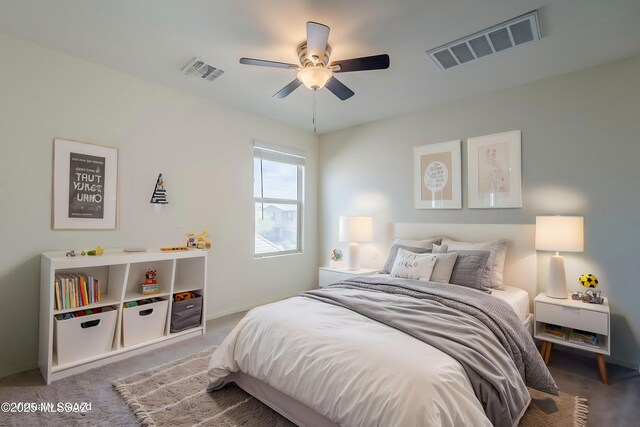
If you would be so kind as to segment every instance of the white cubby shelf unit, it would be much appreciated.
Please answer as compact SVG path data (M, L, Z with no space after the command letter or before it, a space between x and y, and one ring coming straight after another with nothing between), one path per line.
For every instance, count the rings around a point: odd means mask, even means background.
M206 321L207 252L199 250L164 252L157 249L148 249L144 252L127 253L120 249L106 250L102 256L86 256L66 257L64 252L49 252L41 254L41 273L38 365L47 384L59 379L181 340L204 334ZM85 273L99 280L101 297L99 302L75 308L55 310L54 276L59 273ZM143 321L162 322L161 328L154 324L155 335L129 346L125 346L123 338L128 326L122 324L126 303L151 298L167 301L166 314L150 316ZM170 333L172 300L175 293L192 291L202 296L202 316L198 326L176 333ZM148 269L156 270L160 293L142 296L140 286ZM107 315L100 314L61 321L60 314L101 307ZM65 348L65 362L59 364L56 345L56 334L58 334L58 345L77 345L79 358L69 361L68 354L74 355L73 349ZM103 329L94 335L113 337L109 351L96 345L94 349L86 347L94 345L91 339L93 330ZM80 326L84 329L76 329L77 339L73 338L73 328ZM59 326L68 322L67 331ZM162 334L157 336L157 329L162 329ZM115 324L111 321L115 310ZM63 331L68 335L61 340Z

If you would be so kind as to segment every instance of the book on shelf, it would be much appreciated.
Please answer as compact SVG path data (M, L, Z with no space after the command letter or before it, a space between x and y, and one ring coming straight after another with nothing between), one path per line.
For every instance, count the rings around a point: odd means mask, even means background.
M590 332L574 329L569 333L569 341L574 343L585 344L591 346L598 347L599 343L598 336L595 334Z
M99 280L90 275L83 273L56 273L54 280L54 310L62 310L76 308L100 302L100 285Z
M546 335L552 336L564 339L566 338L566 333L561 326L553 324L547 323L546 323L543 328L542 333Z
M143 283L141 286L141 292L143 295L147 295L151 294L160 293L160 285L156 283L155 284L151 284Z

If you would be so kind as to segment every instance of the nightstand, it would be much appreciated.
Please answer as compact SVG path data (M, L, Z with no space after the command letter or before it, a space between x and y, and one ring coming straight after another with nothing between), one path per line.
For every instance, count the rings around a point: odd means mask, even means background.
M607 371L604 356L610 354L610 312L607 298L604 298L604 304L595 304L585 303L579 300L550 298L544 293L540 293L534 300L534 338L544 341L540 352L544 360L548 364L553 345L557 344L579 349L590 352L595 353L603 383L608 384ZM594 345L571 341L569 337L573 329L589 332L595 334L598 340L597 345ZM547 323L563 327L560 335L552 335L544 330Z
M375 269L370 269L362 268L357 270L337 269L325 267L319 267L319 287L324 287L330 284L343 280L347 280L356 276L365 276L374 274L379 271Z

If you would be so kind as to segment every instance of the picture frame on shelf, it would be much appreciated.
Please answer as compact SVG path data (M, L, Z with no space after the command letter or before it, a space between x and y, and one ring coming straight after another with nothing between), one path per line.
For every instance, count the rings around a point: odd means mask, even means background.
M414 209L462 209L461 184L461 140L444 142L414 147Z
M57 230L112 230L116 228L117 208L117 194L118 150L114 148L55 138L54 142L52 216L52 229Z
M521 171L521 130L512 131L470 138L467 140L468 176L468 208L522 208Z

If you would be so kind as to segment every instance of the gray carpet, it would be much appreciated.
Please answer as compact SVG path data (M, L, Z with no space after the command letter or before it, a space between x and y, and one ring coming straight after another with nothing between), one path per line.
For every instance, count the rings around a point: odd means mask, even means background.
M133 357L54 382L46 387L39 371L33 370L0 379L0 402L54 402L92 402L91 411L85 414L73 413L31 413L9 414L0 412L0 426L32 426L138 426L139 422L112 384L117 379L188 356L219 344L245 313L241 313L208 322L206 335L170 345L161 349Z
M0 379L0 402L92 402L92 410L85 415L71 414L8 414L0 412L0 426L120 426L139 426L136 417L112 385L115 380L188 356L219 344L244 313L210 321L207 325L207 335L178 343L152 352L137 356L58 381L46 387L38 370L33 370ZM554 349L551 359L550 370L562 391L587 398L589 402L589 426L623 427L636 425L638 409L640 405L640 372L608 364L610 385L600 383L598 368L595 359L592 355L585 356Z

